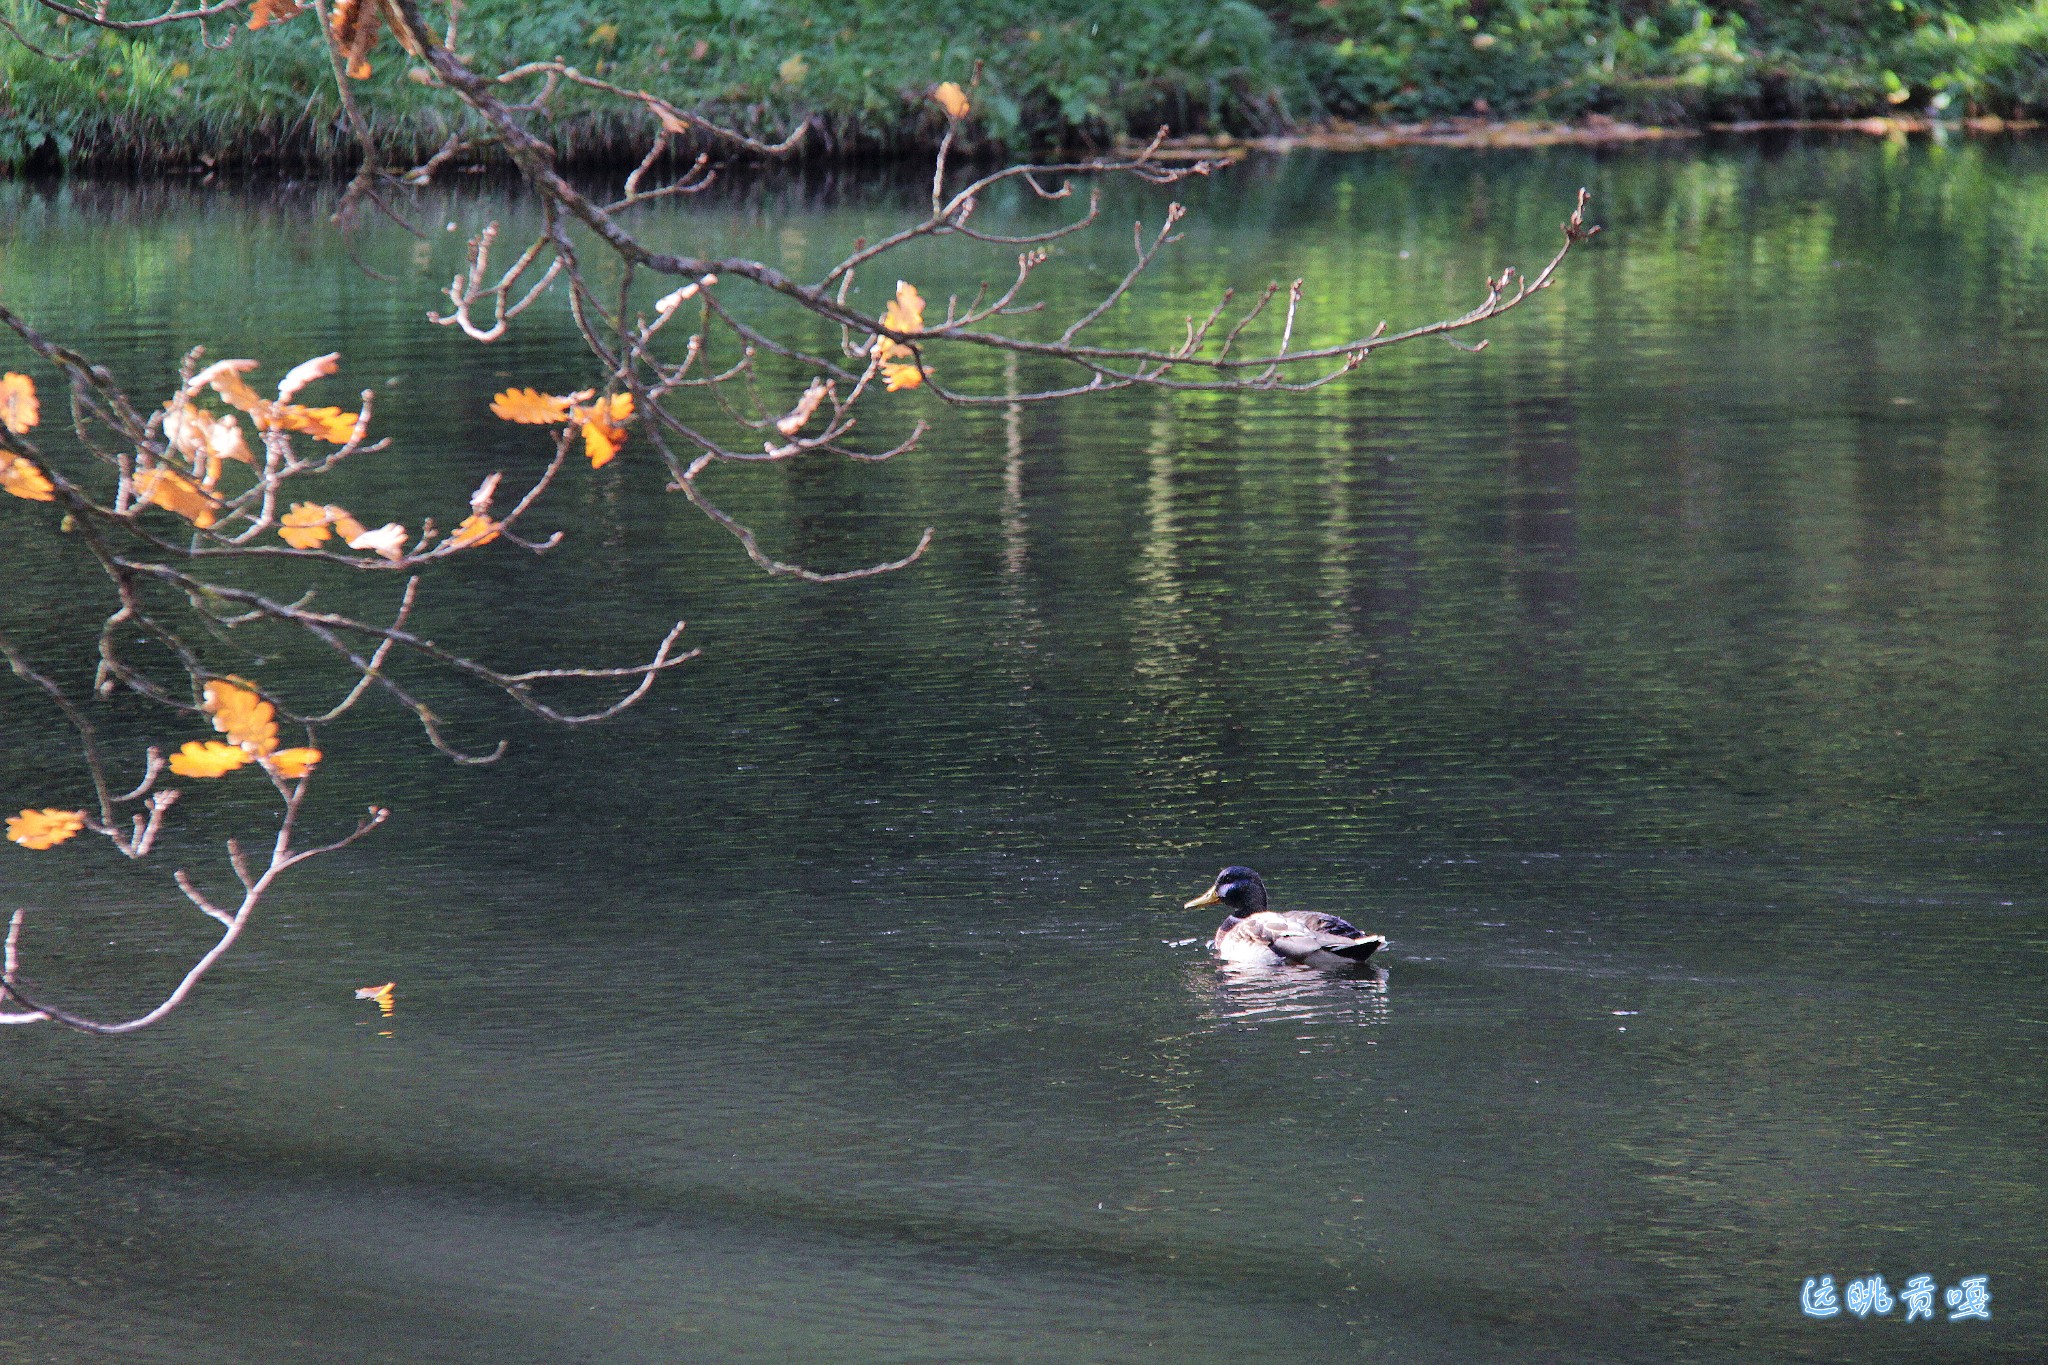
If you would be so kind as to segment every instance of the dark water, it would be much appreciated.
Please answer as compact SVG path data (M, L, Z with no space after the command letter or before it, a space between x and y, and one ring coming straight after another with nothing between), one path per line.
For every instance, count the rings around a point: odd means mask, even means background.
M430 588L430 627L507 665L633 657L681 616L706 656L604 731L542 734L475 697L445 695L462 740L515 744L496 769L451 769L384 711L333 730L323 819L381 799L398 818L365 846L301 870L193 1003L157 1032L112 1042L19 1028L0 1038L0 1357L10 1361L1913 1361L2041 1358L2048 851L2043 623L2048 607L2048 150L2032 144L1854 144L1634 153L1287 159L1194 190L1190 235L1153 294L1111 321L1126 336L1170 334L1223 283L1308 275L1313 336L1463 307L1489 268L1538 264L1580 183L1611 231L1481 355L1411 349L1311 399L1137 397L939 417L928 449L884 468L817 465L719 476L774 552L832 569L898 553L935 524L929 561L889 580L831 588L770 582L673 496L638 446L552 504L569 546L539 566L491 549ZM353 247L397 286L366 281L322 222L323 195L80 187L0 190L0 298L156 388L192 343L287 364L336 345L400 442L337 490L372 521L454 506L485 471L534 467L541 441L484 413L493 388L585 379L558 314L485 351L420 322L464 235L365 227ZM154 990L203 937L168 888L79 843L45 854L0 849L6 901L34 907L29 947L42 980L112 1009ZM1390 937L1384 981L1220 974L1192 940L1212 924L1179 908L1226 861L1257 865L1284 906L1337 910ZM747 248L810 272L916 195L812 186L737 190L654 229L679 246ZM1803 1280L1990 1276L1992 1323L1801 1317ZM44 510L7 499L1 626L53 649L89 610L29 532ZM9 806L78 800L34 699L17 687L0 710ZM1066 262L1067 299L1123 269L1121 228ZM423 206L436 227L519 213L483 189ZM899 272L940 293L983 269L929 254ZM236 813L218 792L187 802L208 839ZM1119 191L1112 220L1160 213L1150 193ZM225 875L196 832L179 853L206 879ZM350 992L396 980L389 1024ZM1000 391L1001 361L939 359Z

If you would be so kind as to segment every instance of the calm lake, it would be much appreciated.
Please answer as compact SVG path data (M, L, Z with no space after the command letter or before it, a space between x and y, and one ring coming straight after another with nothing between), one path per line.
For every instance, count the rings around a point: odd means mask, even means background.
M512 745L494 768L449 765L393 707L370 707L326 733L319 827L382 801L394 822L349 852L301 867L191 1003L156 1031L113 1041L26 1027L0 1035L0 1358L10 1362L874 1362L2035 1362L2048 1353L2048 260L2048 143L1860 140L1537 153L1431 152L1257 161L1190 188L1186 241L1107 334L1169 339L1223 287L1307 276L1311 340L1462 312L1501 265L1540 266L1580 184L1609 230L1473 356L1439 342L1389 353L1309 398L1130 395L961 414L905 393L887 411L936 422L924 449L882 467L821 462L712 476L772 553L831 570L898 555L936 526L929 558L891 578L831 587L771 580L673 494L639 438L607 469L576 468L536 523L568 538L546 561L492 545L428 584L424 631L510 667L636 660L679 618L705 654L613 725L563 733L424 679L460 743ZM537 469L546 438L488 415L494 389L590 381L559 304L491 348L423 321L481 223L531 221L504 187L468 181L418 202L425 240L378 221L331 231L332 187L0 185L0 299L158 400L191 345L282 367L339 348L344 366L312 402L375 386L391 453L360 457L330 487L371 524L455 506L487 472ZM28 906L31 971L54 997L118 1012L152 998L210 938L167 882L81 840L45 854L0 847L4 903ZM853 177L723 186L648 228L674 247L752 252L803 276L916 211L920 184L862 188ZM1214 913L1180 908L1231 861L1261 870L1279 908L1330 909L1389 937L1382 978L1222 974L1203 951ZM106 610L43 560L42 506L0 498L0 629L61 662ZM1989 1277L1992 1322L1801 1313L1807 1279ZM52 715L11 678L0 692L0 786L9 810L85 799ZM1047 267L1049 297L1072 311L1126 268L1130 219L1158 222L1168 191L1111 189L1104 233ZM173 860L220 884L219 836L261 819L226 786L188 793ZM945 248L861 280L871 310L903 274L937 298L1013 267ZM1051 377L941 353L947 377L994 391ZM976 222L1042 227L1050 210L1005 200ZM388 610L386 580L323 598ZM352 994L392 980L391 1020ZM333 678L262 671L310 698Z

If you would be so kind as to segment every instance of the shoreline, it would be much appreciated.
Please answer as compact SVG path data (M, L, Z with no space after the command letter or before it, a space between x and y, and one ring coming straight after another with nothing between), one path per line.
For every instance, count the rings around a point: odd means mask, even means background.
M1688 125L1637 124L1596 115L1576 121L1499 120L1461 118L1412 123L1362 124L1337 121L1282 134L1264 136L1194 135L1166 139L1160 151L1182 159L1208 154L1239 155L1253 151L1282 154L1297 151L1355 152L1410 147L1521 149L1561 146L1608 146L1693 139L1717 135L1748 136L1775 133L1851 133L1880 138L1950 132L1981 136L2039 131L2043 121L1992 116L1939 120L1917 115L1827 119L1756 119ZM1120 147L1140 145L1131 140Z
M1335 120L1266 135L1196 134L1166 137L1155 152L1159 160L1236 159L1255 153L1281 155L1297 152L1357 153L1412 148L1516 150L1562 147L1617 147L1718 137L1817 134L1894 138L1955 135L1983 137L2036 133L2048 127L2048 120L1987 116L1951 119L1898 115L1853 118L1729 120L1695 124L1645 124L1596 115L1569 121L1461 117L1410 123L1363 123ZM64 164L24 164L0 171L0 178L18 182L72 178L175 182L347 180L359 164L344 146L295 156L287 143L262 159L206 155L170 142L150 152L126 147L119 155L81 155ZM838 168L921 165L934 150L921 142L870 148L831 139L781 162L735 154L722 159L728 168ZM638 162L645 153L639 139L593 139L560 151L557 163L566 173L599 174ZM511 169L502 158L487 156L446 166L442 176L503 175ZM958 164L989 164L1027 158L988 144L956 150ZM1125 137L1111 143L1040 155L1126 156L1144 145L1144 139ZM668 160L684 165L703 148L679 140Z

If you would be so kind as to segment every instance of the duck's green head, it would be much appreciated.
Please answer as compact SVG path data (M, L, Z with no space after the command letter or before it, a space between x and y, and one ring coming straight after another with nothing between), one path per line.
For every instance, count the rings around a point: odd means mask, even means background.
M1220 903L1226 905L1234 916L1242 916L1264 911L1267 907L1267 896L1260 874L1247 867L1234 865L1220 870L1208 891L1186 904L1185 909L1193 909Z

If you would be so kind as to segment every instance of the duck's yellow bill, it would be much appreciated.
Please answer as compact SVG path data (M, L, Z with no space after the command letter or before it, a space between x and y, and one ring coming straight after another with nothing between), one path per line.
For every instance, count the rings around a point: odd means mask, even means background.
M1200 896L1186 903L1183 909L1193 909L1220 903L1222 899L1213 886Z

